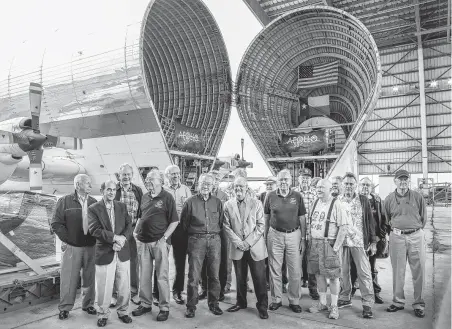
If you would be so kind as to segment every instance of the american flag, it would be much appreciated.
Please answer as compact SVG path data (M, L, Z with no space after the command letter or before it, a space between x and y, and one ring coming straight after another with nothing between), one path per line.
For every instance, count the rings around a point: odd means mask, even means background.
M315 66L306 66L300 65L298 68L298 78L297 89L308 89L331 85L338 84L338 62L336 61L334 62L328 63Z

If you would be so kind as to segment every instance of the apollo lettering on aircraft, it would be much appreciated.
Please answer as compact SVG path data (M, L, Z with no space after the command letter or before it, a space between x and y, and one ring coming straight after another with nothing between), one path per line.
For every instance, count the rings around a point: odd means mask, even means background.
M326 131L323 129L305 133L283 133L280 142L280 146L284 151L288 153L297 152L307 154L312 154L323 150L327 148L328 144L328 139Z

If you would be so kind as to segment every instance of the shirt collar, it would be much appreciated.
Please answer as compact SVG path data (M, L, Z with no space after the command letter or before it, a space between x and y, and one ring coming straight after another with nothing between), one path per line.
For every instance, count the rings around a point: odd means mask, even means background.
M407 194L406 192L404 195L402 195L399 193L398 192L396 188L395 190L395 195L400 198L409 197L410 191L410 189L407 190Z
M212 195L212 193L210 193L208 198L209 199L205 200L204 199L201 193L198 193L197 195L199 198L200 199L203 201L208 201L211 197Z
M104 199L102 199L104 203L104 204L108 210L109 209L114 208L114 200L111 204L107 204Z
M277 188L276 193L278 196L285 197L281 194L280 189L280 188ZM286 197L290 196L292 193L292 188L289 188L289 192L287 196Z
M119 183L119 188L127 192L131 192L132 190L132 183L130 183L129 188L127 190L123 187L122 183Z
M179 190L177 189L181 188L181 182L179 182L176 188L174 188L169 184L166 185L167 188L174 190Z

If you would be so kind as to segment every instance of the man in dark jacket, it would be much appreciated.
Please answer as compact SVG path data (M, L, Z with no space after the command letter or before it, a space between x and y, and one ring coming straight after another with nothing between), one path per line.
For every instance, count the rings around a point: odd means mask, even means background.
M75 192L59 199L57 203L55 212L51 224L52 229L62 242L62 254L60 281L60 288L59 319L63 320L67 318L74 305L77 291L77 286L80 275L80 270L82 270L82 310L90 314L95 315L96 311L94 307L95 295L95 238L91 236L88 230L88 207L97 201L89 195L91 188L91 180L89 176L82 174L78 174L74 179Z
M343 193L339 198L346 212L350 222L349 229L344 241L342 260L342 275L341 286L342 290L339 297L338 308L351 306L351 291L350 264L352 259L356 265L363 306L363 318L373 318L372 309L374 301L374 295L370 264L366 252L370 248L370 255L374 255L376 251L376 244L375 227L370 204L366 196L356 194L357 182L356 176L352 173L346 173L342 183L344 188Z
M116 186L116 191L115 200L126 204L132 226L134 229L139 218L141 218L141 201L143 194L142 189L138 186L132 183L133 175L133 169L131 165L127 163L124 164L119 167L119 182ZM131 301L138 306L140 304L138 287L139 275L139 270L137 256L137 246L135 238L132 236L129 241L130 259L130 275ZM116 306L116 301L113 297L112 305Z
M116 285L117 291L117 298L119 306L117 310L118 316L121 321L125 323L131 323L132 320L128 313L130 297L130 254L128 241L132 234L132 228L128 211L125 204L114 200L116 192L116 183L110 180L102 184L101 189L103 196L102 200L91 205L88 210L89 222L89 230L92 236L97 239L95 256L96 272L97 301L99 308L97 325L103 328L106 324L110 311L109 307L114 285Z
M385 214L383 210L382 201L380 197L372 192L373 184L369 178L366 177L360 180L360 184L359 193L368 198L372 211L372 217L377 241L381 241L386 239L387 223ZM378 305L384 303L381 297L380 298L381 287L378 282L378 272L376 265L377 253L370 255L369 253L369 260L371 268L375 301ZM357 273L356 266L353 261L351 264L351 277L352 285L354 286L357 279ZM355 288L352 288L352 296L354 293Z

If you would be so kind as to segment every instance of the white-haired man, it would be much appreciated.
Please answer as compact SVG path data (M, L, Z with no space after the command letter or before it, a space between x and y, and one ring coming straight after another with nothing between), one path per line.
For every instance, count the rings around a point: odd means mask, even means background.
M222 229L224 220L223 207L221 200L211 194L214 184L214 179L213 175L209 173L200 175L198 182L198 194L191 197L187 200L183 207L181 215L181 224L188 235L188 256L189 268L187 290L187 309L184 317L191 318L195 316L196 305L198 304L198 287L204 260L206 259L207 263L208 291L208 300L209 310L216 315L220 315L223 313L219 306L220 283L219 280L219 270L221 259L221 242L220 233Z
M171 235L179 223L179 219L177 213L175 200L171 194L163 189L164 178L160 171L153 169L147 175L145 181L145 185L149 192L143 195L141 209L142 215L136 226L134 233L137 241L138 257L140 265L140 296L141 304L137 309L132 312L132 316L140 316L151 311L153 302L152 287L153 267L155 267L157 274L157 281L159 293L159 305L160 311L157 317L157 321L167 321L169 314L170 288L169 287L169 252L171 245Z
M185 272L188 238L181 225L178 225L173 233L172 238L173 255L175 266L175 278L172 289L174 301L178 304L184 304L185 302L181 294L184 290ZM182 208L185 202L192 194L189 188L181 182L180 168L176 165L170 165L165 170L165 175L167 179L167 183L164 187L173 197L175 201L177 213L180 219Z
M294 191L290 188L292 179L290 171L286 169L279 171L277 176L278 182L278 190L270 192L266 198L264 208L264 214L266 222L266 232L268 254L269 258L268 261L270 268L270 286L272 301L269 307L270 310L277 310L282 304L282 277L281 270L284 257L286 257L288 272L288 290L289 306L293 312L300 313L302 310L299 304L300 300L300 288L302 269L302 256L305 246L306 219L305 219L306 211L302 197L298 192Z
M90 177L84 174L79 174L74 179L75 192L71 194L64 196L58 200L53 218L51 224L52 229L62 242L62 250L63 252L61 264L60 287L59 319L63 320L67 318L74 305L77 291L77 285L82 269L82 310L93 316L97 313L94 307L95 297L95 247L96 239L89 234L88 217L88 207L97 201L89 196L91 189L91 181Z
M138 186L132 183L133 177L133 167L127 163L120 165L118 178L119 182L116 186L115 200L126 204L131 221L132 228L135 228L137 222L141 215L141 201L143 194L142 189ZM129 241L130 259L130 277L131 301L138 306L140 304L138 291L139 271L137 252L137 247L135 238L132 236ZM116 306L116 298L114 297L111 302L112 306ZM115 291L113 295L117 295Z
M225 203L225 217L224 230L231 244L229 252L229 258L233 260L236 275L237 289L237 303L226 311L231 312L235 312L241 309L247 308L247 288L248 266L250 269L256 294L257 302L256 306L258 310L260 318L267 319L268 296L266 288L266 278L265 274L266 270L265 260L268 255L264 237L265 225L263 214L263 209L260 201L254 198L249 197L246 193L248 187L246 179L242 177L237 177L234 182L235 197Z

